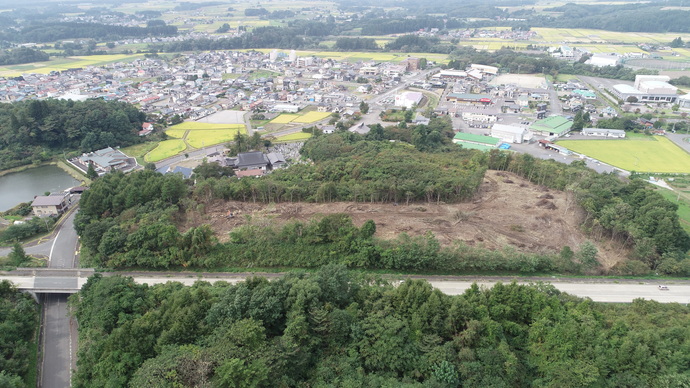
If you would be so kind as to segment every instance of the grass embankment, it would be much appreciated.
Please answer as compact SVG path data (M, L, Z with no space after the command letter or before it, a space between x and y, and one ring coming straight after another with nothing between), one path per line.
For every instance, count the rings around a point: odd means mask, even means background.
M141 165L146 164L145 155L154 149L158 146L159 142L146 142L120 149L125 155L136 158L137 162Z
M690 155L667 138L660 136L646 136L617 140L566 140L558 141L558 144L575 152L580 153L616 167L629 171L652 173L690 173Z
M303 141L309 139L312 135L311 133L299 132L295 133L294 133L277 137L274 141L274 143L281 143L292 142Z

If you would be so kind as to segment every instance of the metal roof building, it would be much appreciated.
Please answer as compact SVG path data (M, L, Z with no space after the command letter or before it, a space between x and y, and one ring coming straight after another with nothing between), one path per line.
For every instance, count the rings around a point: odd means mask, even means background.
M532 132L541 134L545 136L551 136L555 135L559 136L568 132L572 126L573 122L562 116L551 116L544 119L535 122L529 127Z

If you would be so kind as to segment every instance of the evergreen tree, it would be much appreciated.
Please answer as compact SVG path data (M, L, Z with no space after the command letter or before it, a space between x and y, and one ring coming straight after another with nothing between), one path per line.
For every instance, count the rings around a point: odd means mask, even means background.
M15 266L20 266L26 262L30 258L26 254L22 246L19 242L15 242L13 246L13 250L8 257L11 264Z
M92 180L97 178L98 177L98 173L95 170L93 163L89 163L89 165L86 174L87 178L91 179Z

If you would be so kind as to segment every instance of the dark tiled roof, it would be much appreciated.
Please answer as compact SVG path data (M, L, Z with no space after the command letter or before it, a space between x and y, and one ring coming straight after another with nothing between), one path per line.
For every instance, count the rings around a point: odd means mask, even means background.
M235 163L235 168L240 168L252 166L266 165L269 163L268 159L265 154L259 151L254 151L252 152L241 153L237 155L237 159Z

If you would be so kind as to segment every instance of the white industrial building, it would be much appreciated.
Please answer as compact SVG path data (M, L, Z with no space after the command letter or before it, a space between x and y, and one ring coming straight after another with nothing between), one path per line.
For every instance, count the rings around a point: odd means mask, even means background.
M419 105L424 95L420 92L414 92L408 91L399 94L395 96L395 100L394 105L400 107L405 107L410 110L414 105Z
M475 64L471 64L470 67L472 69L477 70L481 72L486 74L495 75L497 74L499 69L496 67L487 65Z
M687 95L680 96L678 97L677 102L677 103L681 109L690 109L690 94L685 94Z
M271 110L274 112L280 112L297 113L300 109L300 107L296 105L286 104L276 104Z
M587 136L611 137L616 138L624 138L626 134L624 130L611 129L595 128L584 128L581 130L581 134Z
M526 128L517 126L500 124L494 124L491 130L491 137L499 138L502 142L517 143L521 143L530 139L531 138L531 134Z
M612 92L618 96L621 100L626 101L630 97L635 97L639 102L652 103L674 103L678 98L677 93L678 89L667 82L671 79L667 76L649 75L637 75L635 81L634 86L623 84L614 85Z
M620 58L618 55L602 54L595 54L584 63L591 65L599 67L611 66L615 66L620 64Z

